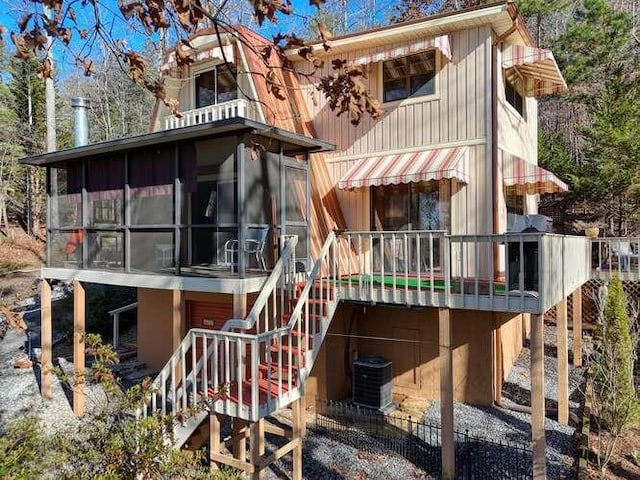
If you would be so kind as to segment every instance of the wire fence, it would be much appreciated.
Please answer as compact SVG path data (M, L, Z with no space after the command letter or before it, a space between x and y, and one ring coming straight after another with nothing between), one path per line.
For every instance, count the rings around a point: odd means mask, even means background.
M441 426L402 417L384 414L378 411L347 403L330 401L318 403L313 428L316 432L357 448L362 451L375 454L394 453L405 458L426 472L438 476L441 470ZM532 450L529 445L522 445L506 442L497 442L474 437L465 432L454 431L455 447L456 479L528 480L532 478Z

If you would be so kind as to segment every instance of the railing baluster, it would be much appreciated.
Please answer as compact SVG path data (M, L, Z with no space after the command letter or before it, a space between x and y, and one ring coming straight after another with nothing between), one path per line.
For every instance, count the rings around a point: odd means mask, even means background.
M198 372L196 371L197 357L196 359L197 343L197 337L194 333L191 337L191 353L192 351L191 359L192 363L191 364L191 371L190 375L194 375L191 382L192 388L192 392L193 404L197 403L197 376Z
M258 340L254 339L251 343L251 379L250 383L251 385L251 403L252 419L257 420L259 416L259 393L258 389L259 385L258 366L260 359L258 354L259 350L258 345ZM270 395L271 387L271 373L270 362L268 362L267 371L267 379L268 385L267 401L270 406L271 393Z
M225 403L225 412L229 412L230 404L230 398L232 391L231 379L230 366L231 361L230 346L230 340L228 336L224 336L224 350L223 354L224 358L224 383L225 387L229 389L229 395L226 396Z
M404 250L405 266L405 303L409 305L409 265L411 258L409 253L408 234L404 232L403 237Z
M208 344L208 338L203 335L202 338L202 351L203 349L202 357L204 361L203 363L202 380L202 385L201 389L205 397L207 396L208 386L208 381L209 373L208 371L209 367Z
M243 380L244 376L243 367L244 345L239 337L236 341L236 379L238 386L238 413L239 415L243 408L243 386L244 382Z

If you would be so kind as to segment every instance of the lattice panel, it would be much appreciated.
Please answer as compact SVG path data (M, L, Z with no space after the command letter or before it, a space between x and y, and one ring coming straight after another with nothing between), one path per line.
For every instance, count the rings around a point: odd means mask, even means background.
M598 290L605 281L599 280L591 280L582 286L582 296L583 322L593 323L597 323L598 319L598 310L596 302ZM640 299L640 282L628 281L623 281L623 287L628 297L633 298ZM573 306L573 299L571 295L567 299L568 320L572 318ZM545 313L545 318L556 320L556 306Z

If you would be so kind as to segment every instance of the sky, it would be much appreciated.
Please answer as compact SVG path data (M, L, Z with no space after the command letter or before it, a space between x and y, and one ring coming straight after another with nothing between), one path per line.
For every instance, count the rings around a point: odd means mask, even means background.
M362 29L385 23L388 19L397 0L327 0L326 8L330 9L345 5L348 7L347 13L340 19L351 29ZM292 0L294 15L282 16L277 24L266 23L261 29L254 21L250 26L268 38L281 31L295 33L302 36L309 31L310 17L316 13L316 7L310 5L308 0ZM138 49L145 43L145 35L134 31L126 23L119 12L117 0L99 0L99 4L102 12L106 28L114 31L114 36L124 41L132 48ZM53 50L54 62L59 74L63 74L77 67L75 56L88 54L93 58L99 57L104 49L97 41L89 51L77 32L74 32L71 51L60 44L54 44ZM27 11L41 6L27 0L0 0L0 23L8 30L4 37L9 51L14 51L9 32L18 30L17 23ZM249 2L242 0L227 0L228 22L233 23L251 23L250 16L241 14L243 10L249 10ZM92 21L91 2L87 2L88 6L82 9L79 2L74 2L79 23Z

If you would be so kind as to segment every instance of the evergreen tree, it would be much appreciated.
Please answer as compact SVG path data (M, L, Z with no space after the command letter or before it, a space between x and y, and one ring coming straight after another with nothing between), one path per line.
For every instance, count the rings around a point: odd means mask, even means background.
M617 440L626 428L638 418L639 405L633 382L634 350L631 328L627 307L627 298L624 292L622 282L615 276L610 282L604 314L604 323L601 341L592 356L590 364L594 374L594 416L600 433L599 437L598 460L601 473L605 470L615 448ZM605 429L609 435L602 435Z

